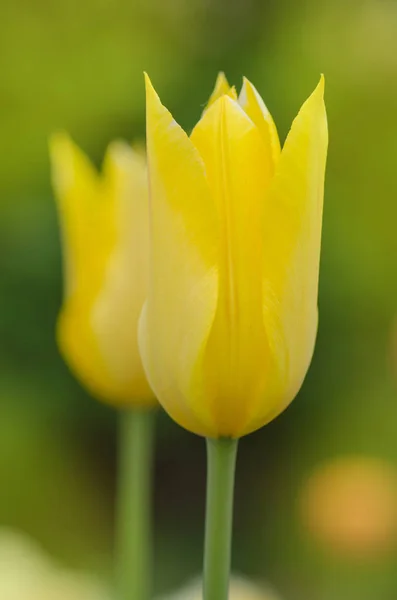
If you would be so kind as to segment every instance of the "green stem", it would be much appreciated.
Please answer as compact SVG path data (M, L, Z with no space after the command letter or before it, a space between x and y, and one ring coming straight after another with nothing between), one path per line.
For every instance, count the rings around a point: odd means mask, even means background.
M117 600L149 600L151 593L152 576L151 569L151 526L153 451L154 447L154 424L155 410L134 408L120 413L119 450L119 465L117 499L116 532L116 578Z
M220 439L207 439L207 493L205 538L203 600L228 600L231 558L234 486L234 480L238 441L227 438Z

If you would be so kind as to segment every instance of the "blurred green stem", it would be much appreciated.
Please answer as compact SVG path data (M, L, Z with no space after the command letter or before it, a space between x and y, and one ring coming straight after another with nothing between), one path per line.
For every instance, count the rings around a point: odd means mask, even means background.
M203 600L228 600L231 558L234 487L235 469L237 453L238 440L226 438L219 439L207 439L207 492L205 538Z
M116 528L116 578L117 600L149 600L151 593L152 578L151 561L151 539L152 483L155 409L144 409L134 408L120 413L118 478Z

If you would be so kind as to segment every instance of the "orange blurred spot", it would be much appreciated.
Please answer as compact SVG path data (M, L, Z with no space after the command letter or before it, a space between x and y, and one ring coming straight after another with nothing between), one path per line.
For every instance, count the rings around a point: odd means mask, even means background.
M358 457L345 457L326 464L312 474L304 487L301 499L301 510L304 523L311 535L319 542L336 552L356 558L371 558L389 551L394 545L397 539L397 471L393 466L383 461L372 458Z

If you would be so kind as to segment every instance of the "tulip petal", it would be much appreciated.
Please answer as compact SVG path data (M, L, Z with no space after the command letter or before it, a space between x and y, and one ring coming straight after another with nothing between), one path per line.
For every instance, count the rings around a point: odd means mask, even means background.
M237 100L237 95L236 91L234 87L230 86L224 73L219 71L216 81L214 89L207 103L205 110L206 110L215 103L218 99L224 95L230 96L233 100Z
M53 170L53 181L62 230L63 254L65 265L65 293L64 304L58 321L57 334L60 348L71 368L94 394L106 398L113 391L111 385L108 393L108 379L106 375L106 366L100 353L89 320L93 303L101 287L109 253L114 244L113 203L102 195L102 183L101 178L88 159L66 134L61 133L53 136L50 141L50 152Z
M86 156L73 142L67 134L59 133L52 136L50 143L50 152L53 176L53 184L58 205L63 239L63 253L65 265L65 294L66 298L72 295L80 285L86 285L87 288L91 287L91 278L95 273L96 269L86 268L87 261L93 261L95 256L91 243L95 243L96 235L96 223L100 190L100 178L94 167Z
M270 170L273 175L281 152L280 143L276 127L271 115L259 93L253 85L248 79L244 78L241 92L239 98L239 103L243 109L255 124L258 128L263 138L266 147L270 149L266 157L270 162Z
M257 128L238 104L227 96L223 96L210 107L192 132L191 138L204 161L211 189L219 216L220 230L219 291L216 316L207 346L206 365L208 380L207 396L212 405L212 412L217 415L218 435L238 436L248 417L247 407L249 398L263 388L269 361L269 353L262 315L262 276L263 270L262 231L263 207L266 194L271 178L264 159L267 151Z
M202 160L189 138L174 120L169 112L161 103L147 76L146 79L147 101L147 144L150 190L150 260L151 264L148 299L141 318L139 340L143 362L150 384L166 409L176 421L198 433L205 433L213 428L212 418L199 388L192 389L192 375L200 363L215 313L217 297L217 243L218 229L216 213L206 178ZM185 402L188 395L189 405Z
M285 408L298 392L311 361L317 330L317 302L323 203L324 180L328 139L326 112L323 98L324 82L322 77L319 85L302 107L292 126L284 146L267 199L263 224L264 252L263 256L264 274L264 318L274 359L279 369L280 401L275 404L275 409L267 414L260 405L252 408L252 421L248 430L255 429L273 418Z
M114 142L109 147L104 161L102 194L114 207L115 215L116 243L108 258L101 288L92 308L90 321L99 349L107 367L107 371L112 382L114 399L130 401L132 392L137 404L153 397L144 374L139 353L137 335L137 325L142 307L146 298L148 285L149 219L148 191L146 162L144 156L123 142Z

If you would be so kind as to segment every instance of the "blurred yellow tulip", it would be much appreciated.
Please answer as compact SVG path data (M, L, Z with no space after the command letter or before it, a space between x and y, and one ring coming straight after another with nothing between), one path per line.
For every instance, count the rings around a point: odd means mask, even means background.
M230 600L279 600L279 596L267 587L260 587L243 578L239 577L233 576L230 583L230 592L229 594ZM200 580L196 580L181 590L173 594L165 596L160 600L202 600L202 584Z
M109 146L105 159L102 174L98 174L88 159L66 134L60 133L52 137L50 144L54 188L57 200L62 231L65 277L65 298L58 325L58 340L62 354L74 373L93 394L104 401L122 406L143 406L154 403L154 397L145 377L138 349L137 336L138 318L147 293L148 267L148 200L146 162L143 155L122 142L114 142Z
M139 339L144 366L151 385L162 405L179 424L198 434L213 437L239 437L257 429L276 417L292 400L300 388L312 358L317 328L317 301L324 181L328 137L323 92L323 78L294 121L282 151L274 122L254 86L245 78L239 98L221 74L205 111L189 138L163 105L147 77L147 144L151 200L150 275L148 299L141 317Z
M110 600L110 596L102 582L90 575L69 570L56 563L32 540L17 532L3 528L0 531L0 600Z

